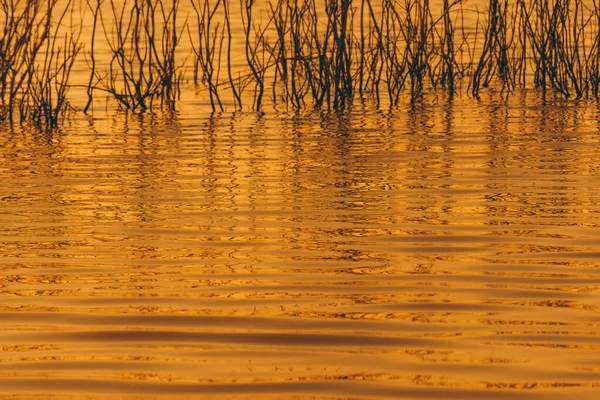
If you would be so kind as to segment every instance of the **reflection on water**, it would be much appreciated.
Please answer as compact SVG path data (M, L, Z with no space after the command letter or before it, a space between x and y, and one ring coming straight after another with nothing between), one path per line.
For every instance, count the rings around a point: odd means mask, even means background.
M0 382L2 398L149 398L162 395L262 398L596 398L600 377L599 296L600 170L597 110L585 104L531 104L526 98L509 104L453 100L386 113L367 108L344 114L255 114L199 115L116 117L87 122L81 118L51 137L26 131L1 130L0 139Z

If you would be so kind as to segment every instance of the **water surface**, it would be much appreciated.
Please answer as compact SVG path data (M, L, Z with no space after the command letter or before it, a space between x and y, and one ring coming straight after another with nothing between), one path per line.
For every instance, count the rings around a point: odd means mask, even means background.
M542 102L524 99L515 103L435 100L418 107L404 106L390 113L367 107L339 115L319 113L281 114L273 112L208 115L189 110L173 116L115 116L89 121L81 117L52 135L3 127L0 142L0 398L170 398L177 397L363 399L391 398L596 399L600 374L599 349L600 185L599 136L596 107L588 104Z

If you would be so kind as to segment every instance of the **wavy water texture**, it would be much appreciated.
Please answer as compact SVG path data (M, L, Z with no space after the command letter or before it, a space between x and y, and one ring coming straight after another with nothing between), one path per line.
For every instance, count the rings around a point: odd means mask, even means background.
M148 115L99 119L89 126L83 119L50 136L27 130L0 130L0 395L4 399L273 398L351 399L360 398L595 399L599 390L600 179L598 114L595 106L569 103L541 103L525 100L517 103L482 104L469 100L440 103L387 114L368 108L342 114L248 114L202 115L193 111L169 118Z

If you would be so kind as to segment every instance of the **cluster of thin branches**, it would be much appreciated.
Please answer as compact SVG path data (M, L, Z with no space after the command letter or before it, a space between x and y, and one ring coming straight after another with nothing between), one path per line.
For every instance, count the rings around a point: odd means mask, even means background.
M566 98L599 97L600 73L599 65L600 55L600 4L595 0L585 2L581 0L540 0L528 2L521 0L510 2L506 0L490 0L487 18L482 30L484 38L483 48L473 73L470 87L473 95L478 98L480 87L488 87L496 78L502 90L510 92L517 88L527 88L528 80L545 94L548 89Z
M180 30L177 25L179 5L179 0L173 0L168 3L161 0L123 0L119 2L112 0L85 0L93 18L92 34L89 55L91 70L88 86L88 102L84 108L86 113L93 102L94 91L99 90L107 93L118 102L121 108L144 111L152 108L154 102L158 100L162 106L173 107L179 95L181 76L180 69L176 61L176 50L180 40ZM98 61L97 46L98 39L110 50L109 59L104 63Z
M441 7L433 7L428 0L234 0L84 0L83 7L92 18L91 35L85 52L89 67L88 100L83 110L88 113L98 93L107 94L122 108L135 111L150 110L156 103L173 110L179 97L185 69L190 58L194 83L206 90L213 111L221 111L230 103L236 109L262 110L268 98L275 105L293 109L312 108L342 110L359 98L394 105L406 98L415 103L428 93L467 94L476 98L489 86L504 94L531 87L567 98L600 97L600 3L596 0L488 0L482 11L471 7L467 0L440 0ZM73 29L74 0L0 0L0 117L53 126L70 108L66 98L73 63L80 50L78 40L81 29ZM189 14L180 16L183 3ZM66 4L59 11L56 4ZM237 48L242 54L232 55Z
M57 0L51 0L44 2L33 0L20 1L14 0L0 0L0 19L1 23L0 36L0 119L17 120L21 122L29 122L43 128L53 128L58 126L59 121L71 108L67 98L70 74L76 57L80 50L77 33L73 30L63 28L65 19L73 18L70 0L59 9Z
M479 99L481 89L491 86L506 94L533 86L545 94L549 91L567 98L600 97L600 7L596 0L489 0L484 11L468 8L465 0L443 0L441 10L433 10L429 0L271 0L266 2L266 18L258 21L251 16L257 0L240 0L248 73L235 80L231 71L230 0L193 0L199 37L193 39L197 64L195 81L204 83L209 89L212 109L223 109L222 96L228 90L233 94L235 107L242 108L241 91L250 84L254 86L253 110L260 110L269 85L273 101L297 109L307 107L343 109L357 97L368 97L394 105L404 98L417 102L427 92L445 91L451 95L463 91ZM220 69L224 58L228 76L221 78Z

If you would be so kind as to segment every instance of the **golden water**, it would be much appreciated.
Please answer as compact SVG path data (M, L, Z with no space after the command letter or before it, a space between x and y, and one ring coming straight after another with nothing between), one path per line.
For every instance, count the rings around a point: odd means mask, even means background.
M93 119L80 114L51 136L0 124L0 399L116 399L183 398L440 399L597 399L600 392L600 129L598 106L589 102L541 102L535 93L508 101L431 98L415 109L406 103L392 113L360 105L343 115L314 113L206 114L206 102L186 91L178 114L130 116L96 109ZM75 105L82 106L86 97L74 88ZM77 71L83 82L88 74L82 64Z
M256 114L204 116L183 113L178 119L148 116L99 120L89 127L80 119L52 138L31 132L2 130L0 146L0 322L0 398L121 398L164 396L312 398L597 398L600 373L599 338L600 196L597 113L591 105L523 103L483 105L467 100L386 114L367 109L340 116Z

